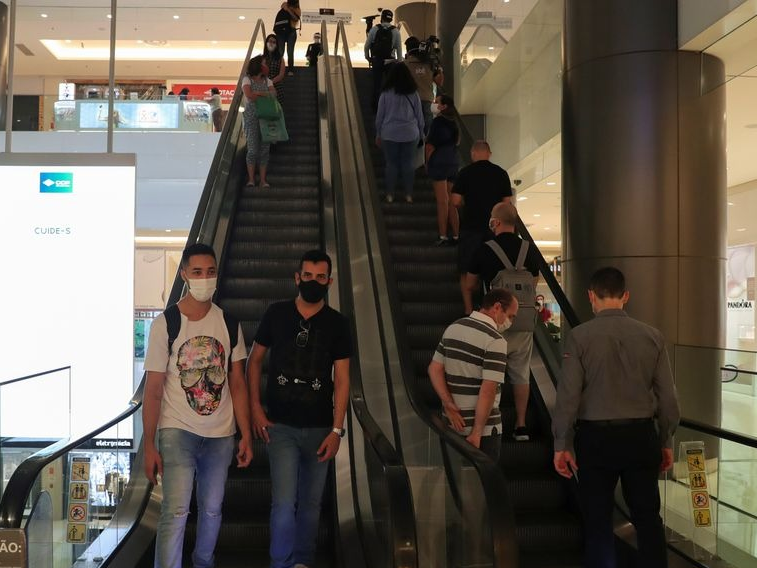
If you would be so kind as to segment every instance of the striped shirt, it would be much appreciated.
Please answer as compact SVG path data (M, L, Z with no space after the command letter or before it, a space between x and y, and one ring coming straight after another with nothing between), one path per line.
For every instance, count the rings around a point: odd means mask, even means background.
M447 385L455 403L459 407L466 426L463 435L469 435L474 423L476 406L482 381L486 380L498 383L492 410L486 423L483 435L491 435L495 427L500 434L502 420L499 407L501 392L501 385L505 379L507 344L502 336L496 329L496 324L492 318L475 310L470 316L457 320L447 328L434 353L433 360L444 366Z

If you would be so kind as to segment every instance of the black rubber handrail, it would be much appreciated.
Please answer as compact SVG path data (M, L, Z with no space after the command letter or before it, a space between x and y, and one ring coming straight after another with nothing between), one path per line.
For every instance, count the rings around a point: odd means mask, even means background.
M412 490L407 470L398 452L373 417L366 403L362 377L358 364L351 373L350 396L351 407L364 433L364 437L381 463L388 490L389 528L392 565L398 568L416 568L418 564L417 538ZM346 243L347 238L344 220L346 214L343 205L339 156L331 146L331 160L334 177L333 187L337 243ZM340 273L340 303L346 313L354 313L355 308L349 269ZM328 81L332 73L325 20L321 26L321 34L324 51L322 62L325 68L325 75ZM339 265L345 267L350 266L348 246L337 246ZM344 46L348 46L343 25L337 27L333 56L337 57L340 37ZM333 98L328 94L329 117L335 117ZM345 49L345 57L350 71L349 50ZM353 468L353 486L356 481ZM359 500L355 494L356 507ZM354 360L360 360L356 353Z
M47 375L66 370L71 370L71 365L45 371L35 373L7 380L0 383L0 387L15 383L22 382L35 378Z
M690 419L682 418L679 423L679 427L681 427L707 434L717 438L729 441L753 448L757 448L757 438L721 428Z
M38 476L47 465L101 433L133 415L142 405L145 380L145 375L124 410L111 420L78 438L61 440L33 454L21 463L12 475L0 501L0 528L20 528L26 503ZM224 159L229 159L224 151L239 120L238 111L241 101L241 82L246 73L247 62L255 44L259 31L265 37L265 26L262 20L258 20L254 30L238 82L238 88L233 97L228 116L233 120L227 120L220 138L198 206L188 238L187 243L195 243L202 233L214 233L219 219L210 217L208 209L217 179L227 177L229 173L221 168ZM175 303L180 299L183 288L183 282L177 273L167 304Z
M401 303L396 285L389 284L387 288L393 319L389 324L397 341L400 367L408 400L417 415L434 433L442 443L447 445L467 462L473 465L478 475L485 498L485 503L497 503L497 507L487 507L492 537L492 550L495 568L508 568L514 565L517 552L513 508L503 472L484 453L470 445L460 436L450 431L436 413L424 403L420 394L415 392L413 379L414 373L405 330L400 323L402 319ZM387 281L391 283L396 282L389 252L390 250L385 226L381 223L377 223L377 236L379 251ZM371 200L375 211L380 210L376 178L372 166L366 173L370 195L364 197ZM359 114L356 118L365 163L369 165L373 164L366 145L367 137L363 117ZM359 100L354 80L351 85L353 99ZM343 23L339 22L338 27L344 35ZM351 70L351 63L348 59L348 65Z

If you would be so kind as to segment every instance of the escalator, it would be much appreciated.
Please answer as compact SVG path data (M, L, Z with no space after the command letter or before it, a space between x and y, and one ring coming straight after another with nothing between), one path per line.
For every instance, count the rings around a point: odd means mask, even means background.
M219 290L216 302L240 321L249 350L263 313L271 303L297 296L294 278L302 254L309 249L324 249L333 255L335 272L341 268L333 196L339 189L330 168L326 108L322 103L324 86L315 69L298 69L294 77L288 77L282 101L291 141L273 148L269 169L270 188L246 187L245 142L242 131L241 90L236 93L187 242L203 242L214 247L219 263ZM29 566L74 566L145 567L153 565L155 530L162 497L161 486L151 487L142 474L142 449L121 453L131 474L120 501L108 511L95 511L84 543L67 542L65 518L52 505L39 476L97 446L95 438L105 432L112 437L138 441L143 382L123 412L94 431L73 440L63 440L29 457L13 474L0 501L0 523L3 528L25 528L29 542ZM361 385L363 370L356 356L351 371L354 386L347 421L348 434L331 468L324 497L318 537L317 567L365 567L369 550L383 550L370 565L380 568L416 568L412 498L407 476L398 454L366 407ZM256 440L252 465L242 470L231 464L222 511L223 521L216 549L216 564L227 568L268 566L269 524L271 485L265 444ZM196 534L194 496L186 529L184 557L188 562ZM350 288L332 288L330 303L351 312ZM257 40L266 37L262 22L258 20L248 53L249 58ZM177 276L168 304L180 299L184 283ZM373 492L388 500L391 506L369 507L377 499Z
M434 246L436 231L436 208L431 182L419 169L415 177L414 204L382 202L379 224L385 227L389 247L388 272L393 272L401 310L400 328L406 335L398 340L407 347L412 364L412 388L421 396L424 404L431 409L440 409L439 400L431 386L426 370L434 351L448 324L464 315L457 270L457 249L452 246ZM548 418L531 404L528 415L531 440L527 442L515 442L509 435L513 429L516 417L510 384L504 386L501 401L504 435L500 462L513 504L517 539L522 567L559 566L580 566L582 539L578 515L571 503L569 483L555 473L552 466L552 444ZM358 89L368 141L375 139L374 120L369 103L372 90L372 77L368 69L354 69L355 81ZM383 154L369 141L374 170L379 189L383 189Z

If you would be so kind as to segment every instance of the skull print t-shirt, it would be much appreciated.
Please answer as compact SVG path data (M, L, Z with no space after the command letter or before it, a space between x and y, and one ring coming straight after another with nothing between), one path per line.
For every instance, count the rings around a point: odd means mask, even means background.
M170 359L168 352L168 337L165 317L162 313L152 324L145 364L145 371L166 372L166 378L158 428L179 428L206 437L223 437L235 434L234 412L228 382L229 351L232 362L246 359L246 349L240 325L237 344L231 351L229 334L220 308L213 303L211 308L202 320L191 321L182 313L180 331L173 344Z

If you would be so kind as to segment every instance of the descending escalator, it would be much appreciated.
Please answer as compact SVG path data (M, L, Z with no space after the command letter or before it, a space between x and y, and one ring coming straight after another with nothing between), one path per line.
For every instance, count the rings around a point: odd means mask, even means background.
M439 408L439 402L425 372L435 348L447 325L464 314L456 265L456 248L449 246L435 246L436 226L436 208L430 180L421 171L417 171L414 189L414 204L400 202L382 203L379 224L384 226L389 246L389 273L393 272L401 308L402 321L399 327L405 335L397 340L409 350L414 372L412 389L419 394L429 408ZM514 428L515 412L511 389L508 384L503 390L501 405L504 432L500 466L506 478L514 511L516 536L520 552L520 565L524 567L558 567L581 566L582 541L579 518L573 503L569 484L555 473L552 467L552 445L548 414L538 406L538 399L530 401L528 426L532 436L529 442L515 442L509 435ZM375 136L374 119L370 106L372 79L369 69L354 69L355 80L361 105L368 143L372 149L371 153L378 189L383 191L383 155L372 142Z

